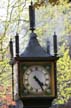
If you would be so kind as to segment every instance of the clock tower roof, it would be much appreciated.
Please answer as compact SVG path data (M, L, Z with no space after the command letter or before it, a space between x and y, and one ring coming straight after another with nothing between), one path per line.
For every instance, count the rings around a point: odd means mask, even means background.
M45 51L43 47L41 47L37 39L37 37L36 33L32 32L30 35L29 43L28 44L24 52L22 53L21 53L20 57L45 57L52 56L46 52L48 51Z

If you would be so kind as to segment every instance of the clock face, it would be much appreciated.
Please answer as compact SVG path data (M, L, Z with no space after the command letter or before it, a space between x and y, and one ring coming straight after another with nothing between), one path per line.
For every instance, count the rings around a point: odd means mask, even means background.
M50 77L49 73L43 66L39 65L35 65L28 67L24 73L23 78L23 83L25 88L29 93L38 94L45 94L47 91L47 93L50 92Z

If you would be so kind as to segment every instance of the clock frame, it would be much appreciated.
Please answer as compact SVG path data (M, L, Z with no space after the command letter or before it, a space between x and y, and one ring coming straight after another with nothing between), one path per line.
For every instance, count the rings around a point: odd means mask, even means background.
M24 105L27 106L37 106L35 107L39 106L42 107L40 106L44 106L44 107L45 108L45 106L49 106L48 107L51 105L53 99L57 97L57 86L56 82L57 84L56 77L56 62L58 58L59 57L51 56L53 57L49 57L45 58L47 57L41 58L31 58L17 57L15 59L16 62L15 63L16 65L14 66L17 66L18 78L18 97L22 100ZM33 93L29 94L27 93L25 96L24 91L23 77L25 70L26 66L27 68L31 66L35 66L33 65L42 66L46 69L46 67L50 67L49 69L50 79L50 83L51 93L49 94L45 94L45 96L43 92L43 94L36 94L34 95Z
M36 97L40 96L43 97L41 96L48 97L54 97L55 95L55 88L54 90L55 86L55 85L54 81L55 83L54 78L54 63L52 62L43 62L37 61L39 62L28 61L30 62L21 62L20 65L20 86L19 84L20 92L20 97L24 97L22 98L29 97ZM23 78L25 71L30 67L35 65L38 66L42 66L46 69L50 76L50 93L45 93L47 94L42 93L44 94L36 93L37 94L31 93L27 93L29 92L25 93L24 92L25 90L23 82ZM28 84L27 88L29 86ZM48 68L50 69L47 69ZM38 91L37 90L37 92L38 92Z
M57 37L56 33L54 33L53 38L53 48L54 54L52 55L50 51L50 42L48 39L47 46L46 50L44 50L44 48L40 45L38 39L37 40L37 35L38 34L34 33L35 27L35 9L33 8L34 6L32 2L31 1L31 5L29 7L29 11L30 29L31 31L29 40L28 44L25 49L24 52L20 53L19 52L19 38L18 34L16 34L15 39L15 49L16 47L15 54L16 54L14 58L13 49L13 43L11 38L10 43L10 51L11 57L10 64L12 67L12 93L14 96L12 97L16 98L17 101L18 99L22 100L24 107L25 108L48 108L50 107L53 100L53 99L57 97L57 82L56 77L57 79L56 72L56 63L59 58L57 52ZM25 71L26 73L25 65L27 69L31 67L32 66L36 66L34 65L41 66L46 70L49 72L50 80L50 93L45 93L44 91L41 93L37 93L33 94L32 92L28 93L28 91L26 94L25 89L25 87L23 82L23 78ZM39 85L41 87L42 87L41 85L42 83L40 77L36 76L34 76L35 80ZM51 68L48 71L46 68L47 66ZM40 76L44 76L46 75L42 75ZM29 79L29 76L28 77ZM45 77L44 78L45 80Z

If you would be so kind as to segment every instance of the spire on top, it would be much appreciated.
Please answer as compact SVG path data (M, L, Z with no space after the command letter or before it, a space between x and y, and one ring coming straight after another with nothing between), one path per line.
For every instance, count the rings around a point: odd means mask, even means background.
M30 26L30 30L33 32L35 29L35 10L32 0L31 1L31 5L29 7L29 18Z

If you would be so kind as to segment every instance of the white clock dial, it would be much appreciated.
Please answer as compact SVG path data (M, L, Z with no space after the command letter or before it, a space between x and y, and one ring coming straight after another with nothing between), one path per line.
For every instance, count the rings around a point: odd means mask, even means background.
M24 78L23 83L24 81L24 86L29 92L34 93L44 93L45 90L46 92L50 85L50 79L49 72L47 72L47 70L42 66L38 65L34 65L32 66L31 66L26 70L24 74Z

